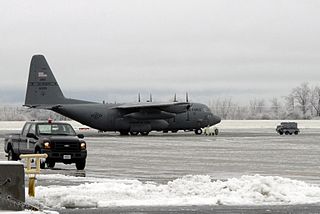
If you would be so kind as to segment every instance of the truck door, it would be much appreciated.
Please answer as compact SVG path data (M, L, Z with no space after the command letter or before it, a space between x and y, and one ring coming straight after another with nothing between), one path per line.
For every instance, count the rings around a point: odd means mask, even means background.
M34 153L35 149L35 145L37 141L36 139L32 138L27 138L26 147L26 153ZM28 133L32 133L32 134L36 135L36 124L31 124L30 128L29 129Z
M27 152L27 138L26 136L29 130L31 124L30 123L26 123L22 131L19 142L19 153L22 154L28 153Z

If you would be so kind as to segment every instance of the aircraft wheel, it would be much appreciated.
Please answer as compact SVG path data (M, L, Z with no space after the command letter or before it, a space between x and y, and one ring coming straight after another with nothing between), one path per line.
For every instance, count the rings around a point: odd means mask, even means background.
M148 132L141 132L139 133L143 136L146 136L150 133Z
M202 129L197 129L194 131L196 135L201 135L202 133Z
M126 136L129 135L129 132L125 131L120 131L120 135L122 136Z
M139 134L139 132L130 132L130 135L135 136Z

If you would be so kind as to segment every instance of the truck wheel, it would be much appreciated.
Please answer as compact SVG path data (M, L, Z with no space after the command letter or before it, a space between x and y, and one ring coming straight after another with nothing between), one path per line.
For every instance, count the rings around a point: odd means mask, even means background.
M47 167L50 168L54 168L55 164L55 162L53 161L48 161L47 163Z
M219 130L217 129L216 128L214 132L216 136L217 135L219 134Z
M289 135L289 131L285 131L285 135Z
M45 160L44 162L41 158L40 161L40 167L41 169L45 169ZM36 154L41 154L40 150L38 150L37 149Z
M300 132L296 131L294 133L295 135L299 135L297 134Z
M12 148L10 148L8 152L8 156L7 156L9 161L14 161L18 160L18 158L16 154L14 152Z
M80 160L76 162L76 166L77 170L83 170L85 167L86 163L86 159L81 159L83 160Z
M202 134L202 130L201 129L197 129L194 131L196 135L201 135Z
M279 131L279 134L282 135L283 135L283 132Z

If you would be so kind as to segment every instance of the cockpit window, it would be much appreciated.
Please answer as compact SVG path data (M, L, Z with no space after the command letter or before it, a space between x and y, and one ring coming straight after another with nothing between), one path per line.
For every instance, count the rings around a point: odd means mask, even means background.
M68 124L38 124L37 130L39 135L70 135L72 136L76 135L76 134L72 127Z
M202 112L210 112L210 109L206 107L205 106L202 110L204 111Z

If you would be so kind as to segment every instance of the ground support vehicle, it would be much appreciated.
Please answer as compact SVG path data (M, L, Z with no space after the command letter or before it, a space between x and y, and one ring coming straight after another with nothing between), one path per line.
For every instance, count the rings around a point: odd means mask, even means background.
M291 135L293 134L298 135L300 131L296 122L282 122L281 124L276 127L276 131L281 135L285 134L286 135Z
M218 128L214 126L209 126L211 127L206 127L203 129L203 133L207 136L214 136L219 134L219 132Z

